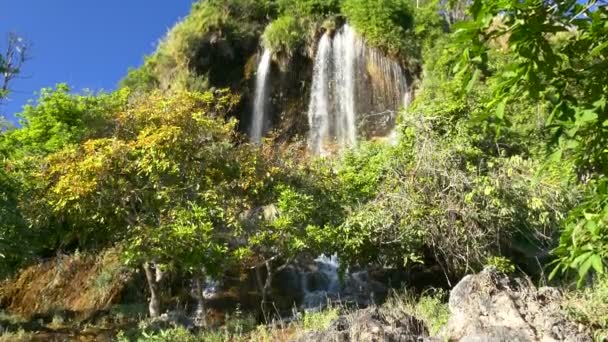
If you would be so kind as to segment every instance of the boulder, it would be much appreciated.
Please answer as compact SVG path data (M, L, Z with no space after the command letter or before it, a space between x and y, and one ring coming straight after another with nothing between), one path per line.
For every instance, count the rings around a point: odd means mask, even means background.
M550 288L543 288L537 289L530 281L523 279L511 279L494 268L487 268L479 274L466 276L451 290L449 302L450 317L448 322L440 334L439 338L452 341L471 342L483 341L487 342L528 341L548 342L559 341L592 341L588 330L568 320L561 308L562 296L558 289Z

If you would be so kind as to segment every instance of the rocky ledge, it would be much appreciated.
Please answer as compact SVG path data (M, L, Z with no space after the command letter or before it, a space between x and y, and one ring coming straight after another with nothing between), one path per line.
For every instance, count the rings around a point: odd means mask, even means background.
M560 341L592 341L588 329L569 320L565 315L561 307L562 295L558 289L546 287L537 289L529 280L519 278L512 279L493 268L488 268L478 274L465 277L450 292L449 306L450 316L447 324L437 336L429 336L423 323L413 317L389 317L376 308L371 308L340 317L325 331L311 333L301 337L297 341L307 342L320 341L419 341L504 342L531 341L545 342Z

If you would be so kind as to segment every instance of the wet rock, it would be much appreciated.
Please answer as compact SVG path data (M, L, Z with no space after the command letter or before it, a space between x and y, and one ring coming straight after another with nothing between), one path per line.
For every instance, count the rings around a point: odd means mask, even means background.
M544 288L538 289L528 281L523 279L512 279L492 268L488 268L478 274L466 276L451 290L449 302L450 317L448 322L440 334L440 338L452 341L472 342L483 341L493 342L522 341L537 341L541 342L558 341L591 341L588 331L580 331L578 325L568 320L561 309L561 295L558 290L551 288Z
M335 320L328 329L322 331L312 332L299 337L295 342L319 342L332 341L341 342L360 341L379 342L383 341L390 342L410 342L421 341L423 336L427 336L427 330L422 322L411 316L403 317L399 320L393 320L388 318L381 314L377 308L368 308L370 309L361 310L348 315L342 316Z

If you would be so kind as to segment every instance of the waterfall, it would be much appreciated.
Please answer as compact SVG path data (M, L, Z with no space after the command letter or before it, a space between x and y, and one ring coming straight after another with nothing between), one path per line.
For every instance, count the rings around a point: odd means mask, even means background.
M356 57L358 48L354 31L348 25L344 25L342 29L334 36L334 54L333 58L335 75L335 86L334 90L336 97L335 131L336 137L341 146L352 146L356 144L355 99L355 71Z
M336 142L340 148L356 146L358 129L358 120L364 124L366 133L370 136L388 136L394 126L396 111L406 105L408 92L406 77L399 63L387 57L379 49L368 47L365 43L347 23L335 33L333 39L327 31L320 40L315 60L311 94L308 113L310 132L309 148L314 154L326 154L327 143Z
M269 74L272 54L270 50L265 49L258 66L256 77L255 94L252 121L250 127L250 140L254 143L259 143L264 133L264 127L266 119L266 115L268 98L268 88Z
M314 260L317 270L309 273L305 273L301 275L301 286L303 295L302 302L302 306L306 309L319 309L323 307L327 304L328 300L335 300L339 298L342 290L338 273L339 263L337 256L330 256L322 255Z
M313 71L313 77L308 116L310 129L310 140L309 142L311 150L316 154L324 154L323 141L327 139L329 135L329 85L330 77L331 50L332 44L329 33L325 33L320 40Z

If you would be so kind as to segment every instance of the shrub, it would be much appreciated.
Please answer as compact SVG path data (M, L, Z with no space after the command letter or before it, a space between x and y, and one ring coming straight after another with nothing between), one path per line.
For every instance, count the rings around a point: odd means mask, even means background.
M512 261L507 258L498 256L492 256L494 257L489 257L486 261L486 266L491 266L496 268L497 270L506 274L511 274L515 271L515 267Z
M149 91L154 89L158 87L159 83L150 64L145 62L144 65L139 68L129 68L127 75L120 82L119 87L127 87L135 91Z
M556 266L552 272L551 278L558 274L569 275L575 270L578 276L578 285L582 286L587 278L587 274L593 271L603 275L608 265L608 177L601 177L600 179L592 180L586 185L587 191L586 201L571 211L560 238L559 245L554 251L557 258L555 262Z

